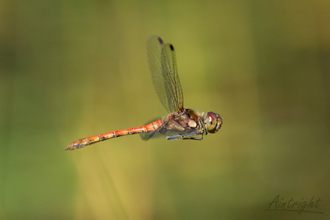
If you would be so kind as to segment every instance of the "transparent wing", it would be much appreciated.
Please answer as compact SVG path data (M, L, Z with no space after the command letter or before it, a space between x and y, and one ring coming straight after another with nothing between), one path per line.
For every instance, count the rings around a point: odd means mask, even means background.
M156 130L146 133L140 133L140 135L141 139L147 141L147 140L161 137L175 135L183 134L191 131L186 130L182 127L175 127L170 125L174 123L177 125L179 125L178 124L170 120L165 120L163 124Z
M183 96L180 82L177 71L177 67L175 53L173 45L169 44L165 44L161 38L157 36L151 36L147 42L147 46L148 60L154 86L161 102L165 108L169 113L177 112L178 110L183 108Z
M162 130L163 130L165 126L166 125L162 125L160 128L154 131L147 133L140 133L140 138L143 140L147 141L152 138L152 139L157 138L163 137L167 135L165 133L167 132L163 133L159 131Z

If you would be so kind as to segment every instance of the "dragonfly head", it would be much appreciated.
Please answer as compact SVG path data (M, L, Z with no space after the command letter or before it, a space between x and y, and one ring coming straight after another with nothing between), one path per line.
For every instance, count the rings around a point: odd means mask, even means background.
M221 119L220 114L212 112L209 112L205 115L204 120L205 126L206 128L209 133L215 133L219 130L222 125L222 117Z

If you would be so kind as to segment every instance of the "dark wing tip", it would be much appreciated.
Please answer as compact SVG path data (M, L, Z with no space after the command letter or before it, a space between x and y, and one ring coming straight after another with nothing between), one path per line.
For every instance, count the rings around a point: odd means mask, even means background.
M174 48L172 44L170 44L170 48L173 52L174 50Z
M164 43L163 40L159 37L158 36L158 40L161 45L165 44Z

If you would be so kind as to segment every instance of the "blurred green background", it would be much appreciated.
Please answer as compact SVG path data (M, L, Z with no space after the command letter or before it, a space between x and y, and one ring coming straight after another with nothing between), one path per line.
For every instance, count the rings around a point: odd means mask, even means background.
M329 143L330 115L330 1L321 0L309 1L282 0L278 1L243 0L225 1L108 1L104 0L62 1L4 1L0 2L0 219L241 219L329 219L330 179ZM145 142L136 135L114 139L71 152L63 151L73 140L115 130L139 126L167 113L161 104L153 87L147 62L146 41L150 35L158 35L175 46L179 71L186 107L198 110L219 112L225 122L217 134L206 136L203 141L169 141L158 139ZM277 194L284 200L305 201L321 199L320 206L311 210L325 214L266 211Z

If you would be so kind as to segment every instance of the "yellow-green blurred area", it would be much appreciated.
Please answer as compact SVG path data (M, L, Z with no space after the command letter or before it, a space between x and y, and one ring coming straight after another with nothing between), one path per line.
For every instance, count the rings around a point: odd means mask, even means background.
M253 0L215 1L184 1L180 0L160 1L90 1L44 1L40 0L20 1L0 0L0 219L191 219L329 219L330 179L330 113L330 1L321 0L307 1L288 0L272 1ZM73 140L116 130L140 126L167 114L158 98L153 86L147 61L146 42L150 35L158 35L175 47L179 74L184 95L184 106L195 110L220 112L224 123L218 133L205 136L203 141L168 141L163 138L144 142L136 135L117 138L73 151L64 150ZM321 199L319 206L304 210L324 213L297 212L298 205L289 211L269 211L269 205L278 194L281 202L293 201L300 202Z

